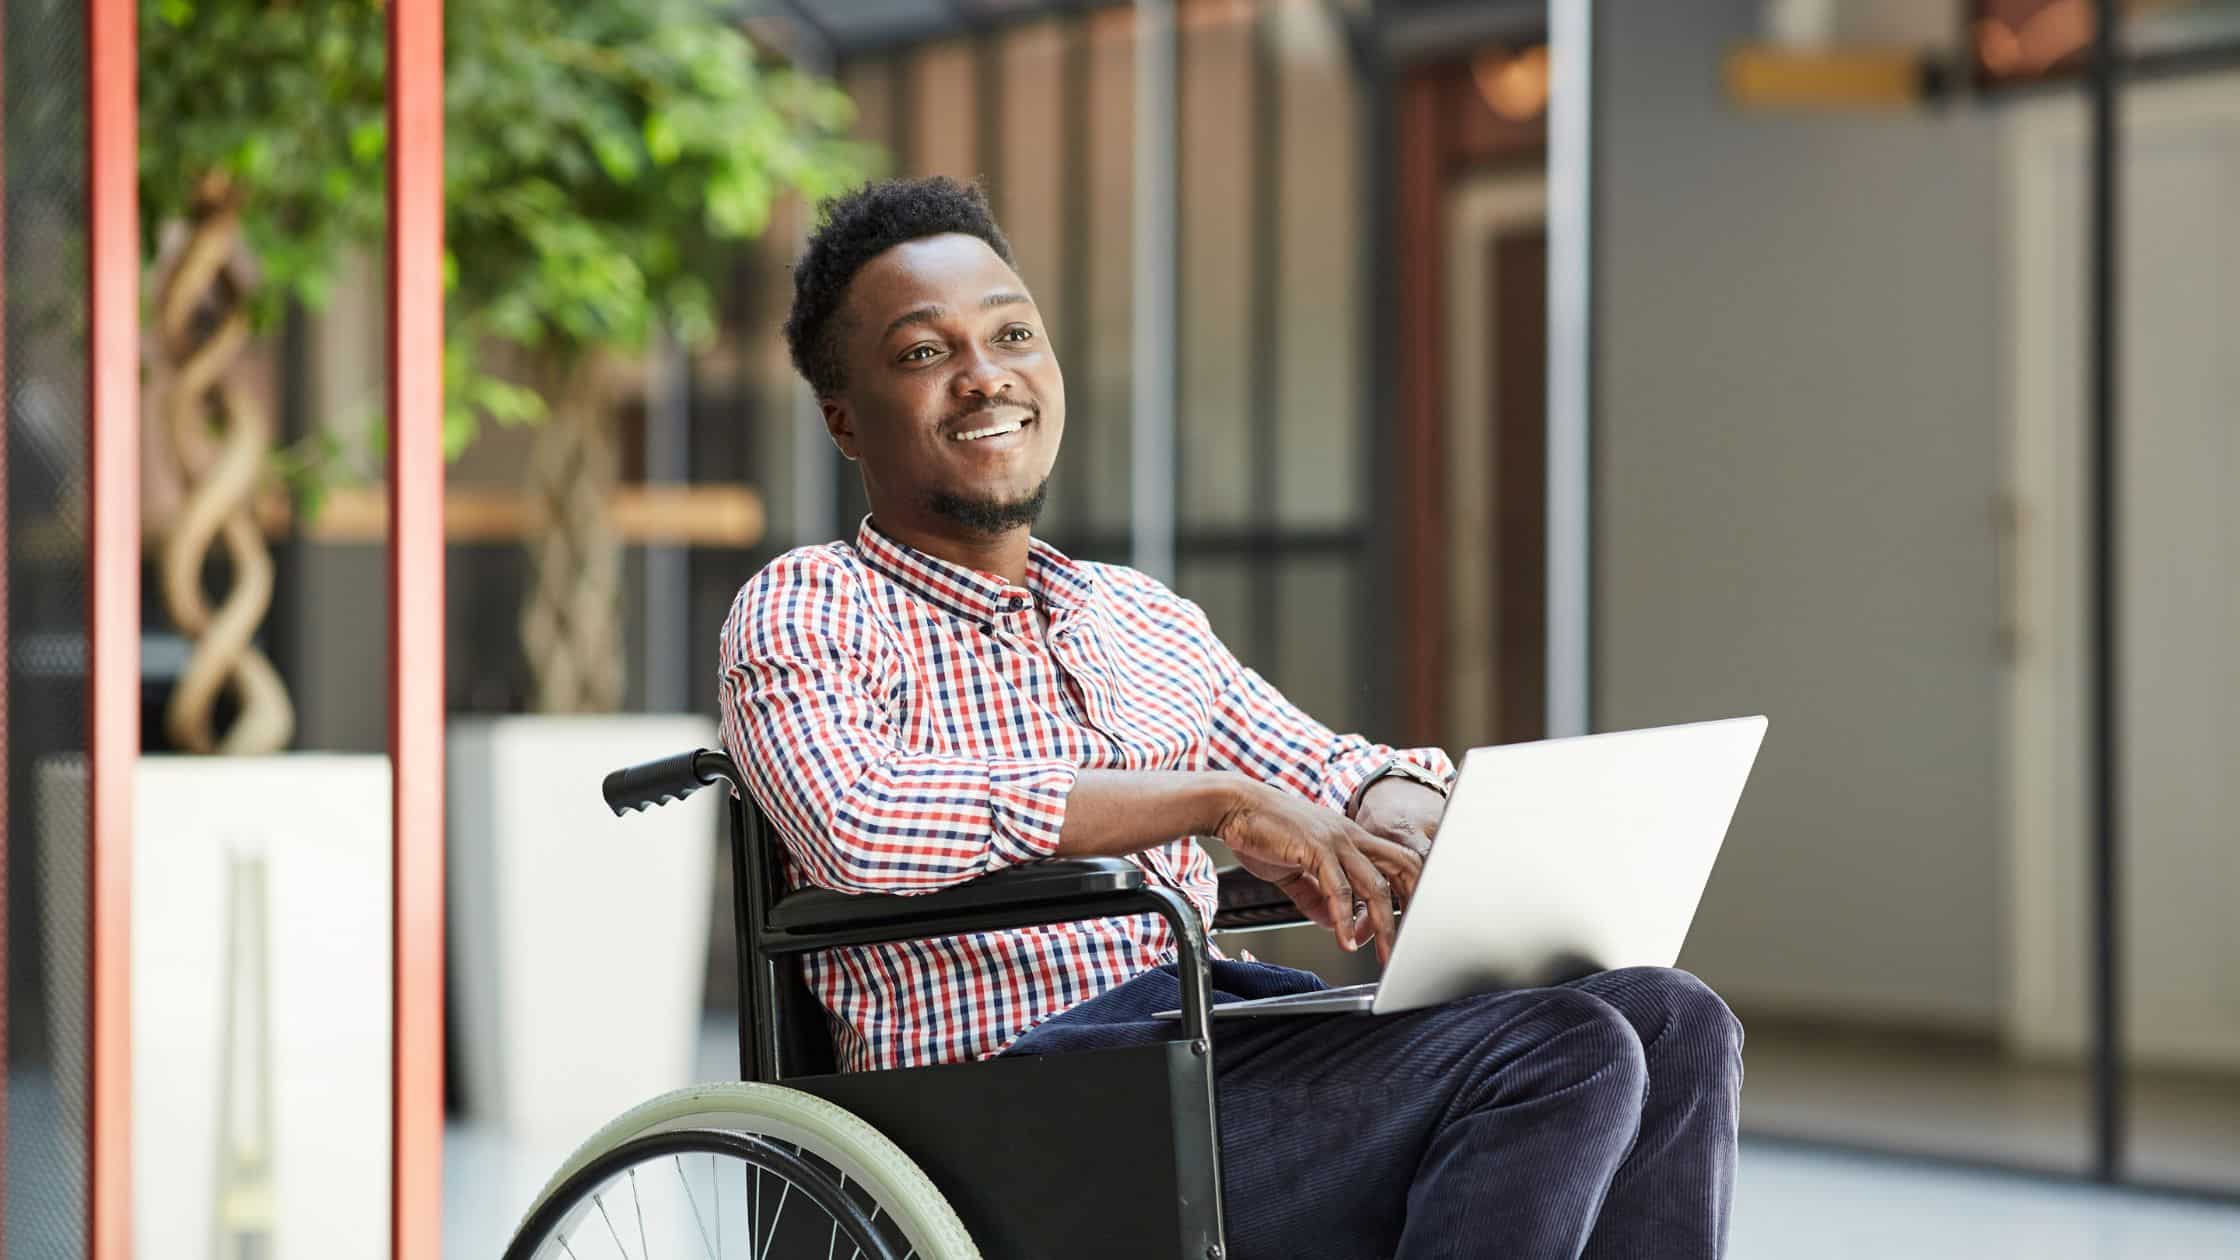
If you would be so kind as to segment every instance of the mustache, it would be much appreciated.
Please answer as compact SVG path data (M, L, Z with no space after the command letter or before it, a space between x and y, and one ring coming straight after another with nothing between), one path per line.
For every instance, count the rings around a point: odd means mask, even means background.
M946 416L940 426L945 432L959 425L976 415L997 409L1014 408L1027 410L1031 418L1040 419L1041 409L1039 402L1030 396L1017 396L1006 395L993 398L983 397L980 401L961 408Z

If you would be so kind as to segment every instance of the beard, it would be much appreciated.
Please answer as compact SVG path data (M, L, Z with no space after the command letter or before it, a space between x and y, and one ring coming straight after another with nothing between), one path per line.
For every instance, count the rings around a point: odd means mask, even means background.
M1030 527L1037 521L1046 501L1048 477L1029 494L1011 501L969 497L946 492L935 492L930 501L931 510L976 532L990 536L999 536L1019 527Z

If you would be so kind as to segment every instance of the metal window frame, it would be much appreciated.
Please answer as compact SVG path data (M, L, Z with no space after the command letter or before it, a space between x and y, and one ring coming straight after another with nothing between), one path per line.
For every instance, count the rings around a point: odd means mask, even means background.
M1593 681L1596 673L1594 388L1596 195L1593 174L1596 145L1595 22L1591 0L1550 0L1548 8L1552 91L1548 111L1548 222L1546 573L1546 736L1553 738L1587 734L1593 727Z
M10 966L8 900L10 780L8 683L10 655L8 600L9 583L8 516L9 495L8 426L5 412L8 378L4 330L6 305L5 263L7 258L5 157L7 152L4 122L0 122L0 1077L9 1065L8 1012L5 989ZM5 1254L7 1208L8 1090L0 1084L0 1254ZM4 64L6 19L4 9L0 9L0 64Z
M2091 658L2089 668L2090 792L2094 831L2090 858L2093 1022L2091 1048L2094 1179L2107 1184L2125 1180L2127 1064L2123 1033L2120 883L2122 784L2119 750L2121 708L2119 498L2120 411L2118 398L2120 169L2120 11L2116 0L2097 0L2095 37L2089 78L2091 142L2088 172L2088 401L2092 468L2089 492Z

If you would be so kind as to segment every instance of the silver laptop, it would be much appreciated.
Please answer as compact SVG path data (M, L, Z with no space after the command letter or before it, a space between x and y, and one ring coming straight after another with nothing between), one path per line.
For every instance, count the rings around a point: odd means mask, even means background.
M1603 969L1675 963L1763 737L1767 721L1762 716L1475 749L1467 753L1381 983L1216 1005L1214 1015L1224 1018L1364 1011L1386 1014L1432 1006L1477 993L1558 983Z

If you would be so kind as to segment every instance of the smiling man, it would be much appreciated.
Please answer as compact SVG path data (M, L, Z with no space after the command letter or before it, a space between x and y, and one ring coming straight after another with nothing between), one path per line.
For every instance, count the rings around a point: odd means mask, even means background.
M788 552L744 586L722 631L725 742L785 841L792 880L852 892L923 893L1048 856L1124 856L1213 916L1216 873L1195 836L1216 837L1347 947L1385 954L1430 845L1453 766L1440 750L1396 750L1326 729L1234 658L1194 605L1138 571L1072 560L1031 535L1066 424L1065 385L1041 315L979 190L941 179L876 183L830 204L797 267L788 343L839 450L859 466L872 511L851 541ZM1410 1014L1262 1019L1224 1025L1215 1047L1230 1241L1237 1257L1702 1257L1722 1252L1733 1172L1741 1031L1720 1000L1686 972L1645 968L1603 973L1559 988L1489 994ZM806 964L844 1066L858 1069L1131 1044L1172 1035L1151 1013L1178 1004L1174 944L1163 920L1145 916L831 952ZM1320 987L1310 974L1249 962L1214 962L1216 1000Z

